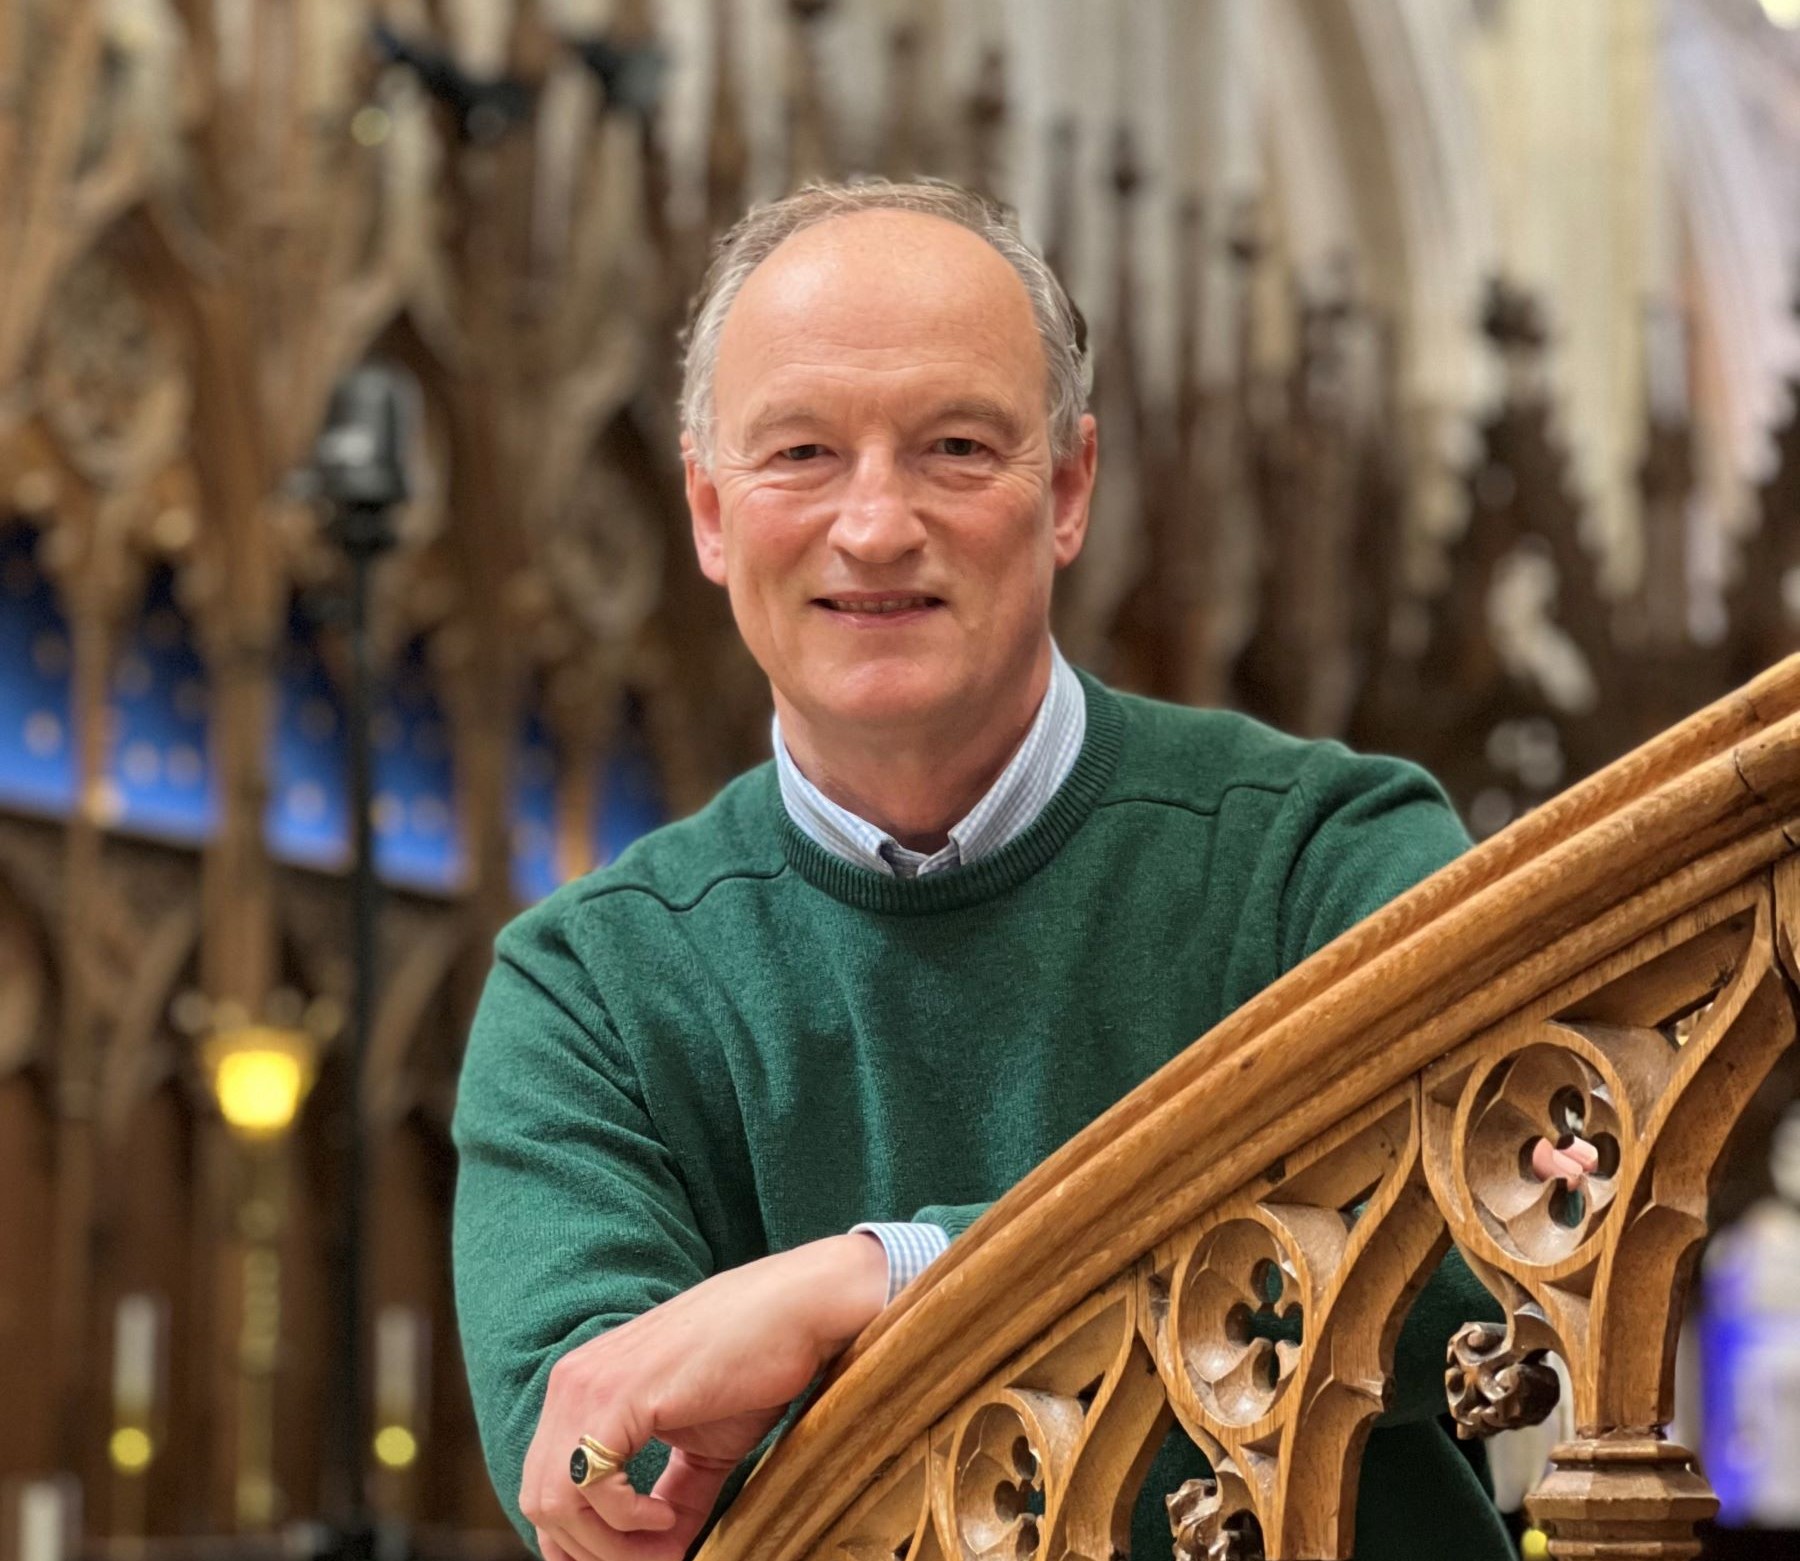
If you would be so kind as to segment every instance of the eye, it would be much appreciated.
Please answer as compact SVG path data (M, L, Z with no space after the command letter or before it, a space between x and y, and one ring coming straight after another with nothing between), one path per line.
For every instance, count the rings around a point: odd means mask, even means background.
M783 448L779 453L782 459L799 462L809 461L824 453L825 446L818 443L807 443Z
M934 447L940 453L955 457L967 457L981 453L985 448L977 439L964 436L947 436L937 440Z

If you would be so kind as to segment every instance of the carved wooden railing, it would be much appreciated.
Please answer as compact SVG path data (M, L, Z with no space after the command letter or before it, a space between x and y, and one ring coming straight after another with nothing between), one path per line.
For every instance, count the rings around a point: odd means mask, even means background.
M1754 1091L1795 1035L1795 935L1800 919L1800 661L1796 656L1493 838L1330 945L1197 1042L1016 1185L855 1343L811 1406L762 1462L702 1549L705 1561L799 1558L1115 1557L1125 1553L1137 1488L1173 1416L1209 1457L1218 1479L1168 1493L1182 1555L1331 1559L1350 1555L1359 1451L1383 1402L1400 1316L1451 1240L1506 1308L1507 1326L1463 1330L1446 1374L1455 1406L1472 1430L1544 1410L1542 1352L1567 1361L1575 1427L1529 1505L1555 1556L1662 1557L1695 1554L1694 1526L1715 1504L1689 1453L1664 1439L1681 1300L1706 1231L1709 1183ZM1600 1158L1578 1189L1531 1174L1532 1146L1564 1135L1585 1137ZM1300 1343L1247 1337L1242 1314L1272 1292L1304 1312Z

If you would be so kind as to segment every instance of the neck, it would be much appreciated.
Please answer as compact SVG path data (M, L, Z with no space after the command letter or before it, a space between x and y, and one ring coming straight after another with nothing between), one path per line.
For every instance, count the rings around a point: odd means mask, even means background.
M842 730L809 720L775 691L783 741L798 768L827 798L895 838L911 851L935 852L948 843L950 828L963 819L991 787L1021 746L1047 693L1052 665L1048 638L1033 657L1028 676L1015 682L1016 694L972 719L961 711L953 719L913 729Z

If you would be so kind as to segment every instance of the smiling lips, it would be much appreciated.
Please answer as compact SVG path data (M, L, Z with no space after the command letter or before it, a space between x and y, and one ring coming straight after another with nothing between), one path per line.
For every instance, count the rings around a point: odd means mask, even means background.
M834 612L856 615L882 616L917 612L943 605L941 598L923 595L817 598L817 602Z

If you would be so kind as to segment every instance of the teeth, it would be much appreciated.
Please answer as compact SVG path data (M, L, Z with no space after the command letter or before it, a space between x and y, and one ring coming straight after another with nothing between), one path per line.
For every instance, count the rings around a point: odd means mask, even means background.
M929 605L932 599L923 597L908 597L882 599L874 601L847 602L834 599L826 599L835 610L874 613L887 613L923 607Z

